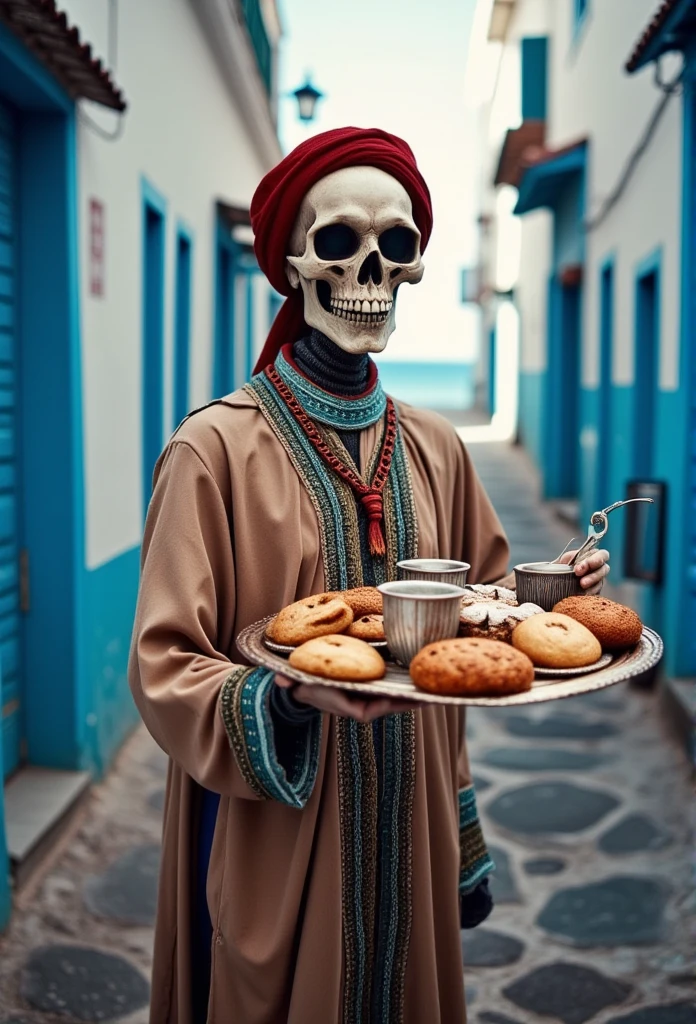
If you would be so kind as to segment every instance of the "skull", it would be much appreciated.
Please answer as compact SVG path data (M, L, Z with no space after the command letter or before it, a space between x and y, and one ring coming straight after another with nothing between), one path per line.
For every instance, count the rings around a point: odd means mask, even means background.
M420 234L413 219L411 201L404 187L389 174L373 167L361 166L342 169L323 178L312 187L303 200L290 241L291 254L287 256L286 272L292 287L303 289L305 322L328 337L344 350L356 354L382 351L395 327L395 304L397 288L404 282L419 283L424 271L420 249Z

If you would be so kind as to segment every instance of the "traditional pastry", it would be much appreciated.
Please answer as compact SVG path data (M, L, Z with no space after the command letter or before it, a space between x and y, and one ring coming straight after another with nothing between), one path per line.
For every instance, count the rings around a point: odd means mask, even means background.
M353 620L353 612L346 602L329 594L321 594L305 598L283 608L266 630L269 639L280 644L295 646L314 638L333 633L340 633L348 627Z
M517 606L517 600L515 592L507 588L493 585L473 585L467 584L464 588L466 592L462 599L462 605L463 607L484 602L493 602L504 603L510 606Z
M383 609L382 595L376 587L359 587L344 591L330 592L325 596L338 597L347 603L352 610L355 618L365 615L374 614L382 615Z
M555 612L547 612L531 617L518 625L513 631L512 640L514 647L526 654L536 666L548 668L576 668L593 664L601 657L602 651L600 643L586 627L569 616Z
M420 688L433 693L452 696L501 696L529 690L534 678L534 667L529 658L509 645L495 640L468 638L458 638L432 643L423 648L412 660L409 669L412 680Z
M386 670L385 662L376 650L363 641L349 636L333 634L307 641L290 654L289 663L293 668L330 679L346 681L366 682L382 678Z
M581 595L566 598L556 604L553 611L567 615L586 626L597 639L603 648L610 650L623 650L634 646L639 642L642 632L642 621L633 609L598 595Z
M464 637L477 637L510 643L514 628L521 622L533 615L544 612L541 606L531 603L513 606L503 601L485 601L462 606L460 614L460 635Z
M375 614L370 614L354 618L353 622L349 625L345 634L368 642L377 642L385 640L383 616Z

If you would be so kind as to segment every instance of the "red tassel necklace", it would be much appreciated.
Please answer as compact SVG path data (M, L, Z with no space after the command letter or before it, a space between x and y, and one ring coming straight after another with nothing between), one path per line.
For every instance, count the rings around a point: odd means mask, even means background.
M386 552L383 524L384 520L383 490L387 480L396 443L397 419L394 403L390 397L386 398L386 427L379 459L371 485L366 484L353 469L348 466L334 453L323 439L311 418L307 415L289 387L284 382L273 365L267 367L265 372L269 380L325 463L349 485L365 509L368 520L368 542L372 556L384 556Z

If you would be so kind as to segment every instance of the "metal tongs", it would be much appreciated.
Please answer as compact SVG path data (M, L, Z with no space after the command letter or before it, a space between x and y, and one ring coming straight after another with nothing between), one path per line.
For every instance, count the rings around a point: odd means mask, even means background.
M599 541L606 534L608 527L608 514L618 508L633 502L644 502L653 503L653 498L639 497L619 501L599 511L594 512L591 517L587 537L570 562L568 566L574 566L584 559L587 555L597 547ZM573 541L571 540L556 561L560 559Z

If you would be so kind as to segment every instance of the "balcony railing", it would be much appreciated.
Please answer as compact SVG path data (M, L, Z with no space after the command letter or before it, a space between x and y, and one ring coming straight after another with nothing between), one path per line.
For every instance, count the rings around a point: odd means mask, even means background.
M260 75L270 96L272 84L272 49L263 20L259 0L240 0L240 3L256 58Z

